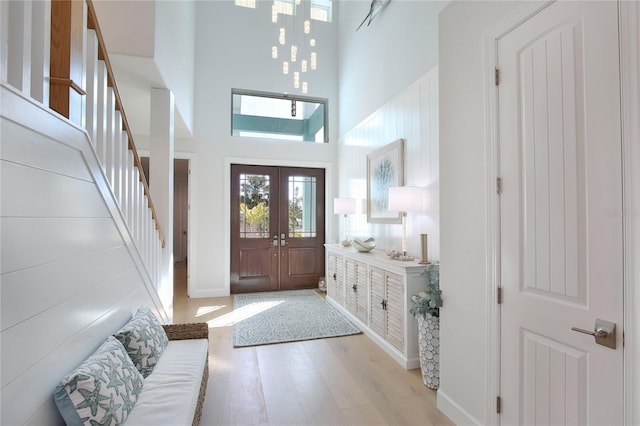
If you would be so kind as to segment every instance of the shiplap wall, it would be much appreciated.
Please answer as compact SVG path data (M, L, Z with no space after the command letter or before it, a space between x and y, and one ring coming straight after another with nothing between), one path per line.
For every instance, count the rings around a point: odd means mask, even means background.
M95 350L108 336L124 324L139 306L149 306L164 322L170 318L164 311L129 233L86 133L2 83L0 117L0 169L1 191L0 283L1 403L0 425L36 424L41 425L63 423L53 402L53 391L59 379Z
M427 233L429 241L428 254L431 261L439 260L439 186L438 121L438 68L435 67L397 96L377 110L341 138L338 151L338 191L334 196L354 198L358 199L358 213L349 217L349 236L373 236L377 241L377 248L386 249L401 249L401 224L377 224L367 223L365 206L366 194L366 156L371 152L400 138L404 139L404 185L427 188L428 198L427 212L423 214L409 213L407 219L407 243L410 256L420 257L420 233ZM339 228L334 238L337 242L343 234L343 221L339 220Z

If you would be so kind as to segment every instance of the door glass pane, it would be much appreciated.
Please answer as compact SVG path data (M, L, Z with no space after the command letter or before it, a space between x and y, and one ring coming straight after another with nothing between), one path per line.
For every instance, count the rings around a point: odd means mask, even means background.
M288 180L288 198L289 238L303 238L316 237L316 178L303 176L290 176Z
M246 174L240 174L240 195L239 200L240 204L239 208L240 220L240 238L269 238L270 179L268 175Z

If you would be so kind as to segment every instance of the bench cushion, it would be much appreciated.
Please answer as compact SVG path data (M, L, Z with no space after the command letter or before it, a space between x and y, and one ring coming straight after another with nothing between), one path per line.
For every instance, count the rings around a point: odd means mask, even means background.
M196 410L201 382L208 352L208 339L193 339L191 340L174 340L169 343L153 371L144 381L144 387L133 410L127 420L127 424L136 425L191 425L193 421Z

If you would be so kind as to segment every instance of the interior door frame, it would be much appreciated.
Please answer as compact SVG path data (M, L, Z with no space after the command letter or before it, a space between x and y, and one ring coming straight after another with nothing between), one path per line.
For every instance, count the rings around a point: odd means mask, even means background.
M640 306L640 266L637 261L640 256L640 79L640 4L636 2L619 2L619 21L621 80L622 95L621 99L622 127L623 173L623 232L625 256L624 263L624 324L625 336L624 361L625 377L632 378L625 383L625 424L640 424L640 406L636 403L640 397Z
M326 162L318 162L295 160L280 160L260 158L242 157L224 157L224 223L229 224L231 219L230 213L231 199L231 164L247 164L263 166L292 167L325 169L325 206L331 205L327 202L333 198L333 183L332 176L333 164ZM231 231L230 226L224 226L224 238L225 244L223 253L225 268L224 274L225 278L225 294L230 295L230 281L231 277L230 273L231 251ZM328 235L333 235L331 215L325 211L325 242Z
M640 36L640 6L635 2L626 2L618 0L622 112L622 154L624 159L623 170L623 206L624 274L623 292L624 315L623 328L625 332L624 363L624 377L632 377L624 385L624 420L627 425L640 423L640 407L634 407L633 402L640 398L640 333L640 328L632 329L632 323L640 321L640 287L640 266L634 265L634 259L640 258L640 225L632 219L640 214L640 129L640 121L638 117L640 110L640 48L638 40ZM485 147L487 202L486 207L487 229L486 254L487 258L486 273L486 312L485 323L487 332L486 363L485 424L500 424L500 417L496 409L496 399L500 394L501 373L500 344L500 307L497 301L500 276L500 198L497 192L497 180L500 171L498 129L498 95L495 77L498 41L515 28L555 2L555 0L525 3L516 8L496 24L485 31L483 43L486 124Z

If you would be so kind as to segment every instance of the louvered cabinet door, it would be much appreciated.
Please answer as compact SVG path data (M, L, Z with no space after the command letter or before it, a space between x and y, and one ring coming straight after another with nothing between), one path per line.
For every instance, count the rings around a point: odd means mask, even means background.
M355 315L356 314L357 304L356 302L357 298L357 292L358 290L356 277L357 275L357 262L354 260L346 257L345 262L345 305L348 310Z
M336 289L337 295L336 299L340 304L344 304L345 287L344 284L344 257L338 255L336 263Z
M386 290L386 335L386 339L394 346L404 353L405 310L404 301L404 281L402 276L389 272L385 272Z
M375 332L384 337L385 336L386 322L386 311L384 310L385 294L385 271L379 268L371 266L370 269L370 318L369 325Z
M327 286L327 293L330 298L342 304L344 303L343 280L343 275L342 270L343 266L343 257L332 253L327 253L327 269L328 273Z
M367 322L368 310L368 296L367 273L368 268L366 264L361 262L356 262L356 315L359 319L365 323Z

